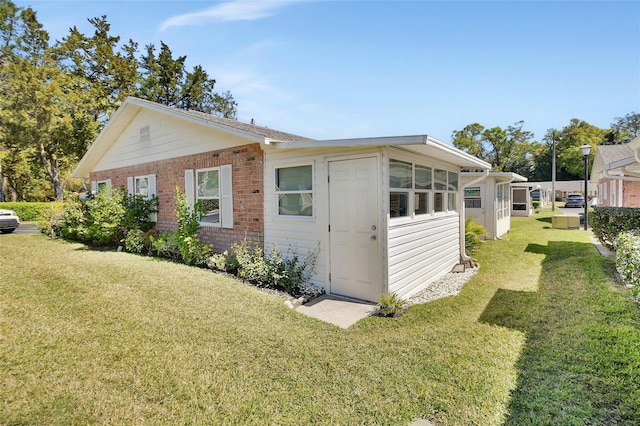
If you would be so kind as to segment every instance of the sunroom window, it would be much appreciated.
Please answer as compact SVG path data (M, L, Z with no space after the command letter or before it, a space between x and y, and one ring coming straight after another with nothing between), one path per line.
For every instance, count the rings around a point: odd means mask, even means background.
M404 162L396 160L390 160L389 165L389 177L390 195L389 199L390 203L390 215L392 218L410 216L409 198L413 188L413 167L411 163Z
M304 165L300 166L275 168L275 181L276 195L278 202L278 215L283 216L290 216L309 217L313 216L313 173L311 165Z
M398 160L390 159L389 164L389 212L391 218L408 217L415 217L438 212L455 211L458 186L458 174L441 169L436 169L426 166Z

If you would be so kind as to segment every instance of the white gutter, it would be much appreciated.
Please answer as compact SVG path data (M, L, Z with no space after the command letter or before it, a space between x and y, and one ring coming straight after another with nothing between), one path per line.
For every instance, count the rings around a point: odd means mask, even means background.
M640 176L614 175L610 174L608 169L602 169L603 175L604 177L610 179L626 181L640 181ZM628 171L625 166L624 171Z
M460 207L459 241L460 243L460 256L462 261L467 261L471 258L466 254L465 245L465 225L466 220L465 216L464 197L464 190L468 187L476 184L482 181L488 177L490 170L488 169L483 169L482 175L462 185L458 195L458 204Z

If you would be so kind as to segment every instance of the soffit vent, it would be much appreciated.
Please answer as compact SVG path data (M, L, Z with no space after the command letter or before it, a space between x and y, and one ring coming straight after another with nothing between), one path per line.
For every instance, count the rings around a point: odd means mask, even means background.
M150 129L148 125L141 128L140 129L140 142L149 141L150 139Z

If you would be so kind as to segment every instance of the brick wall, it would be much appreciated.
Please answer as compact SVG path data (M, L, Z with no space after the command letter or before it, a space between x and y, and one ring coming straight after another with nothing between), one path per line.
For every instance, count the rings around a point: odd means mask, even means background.
M623 181L623 207L640 207L640 181Z
M174 230L177 224L175 213L175 186L185 193L184 171L188 169L200 169L232 164L232 174L234 221L233 229L214 227L202 227L200 231L200 240L213 245L215 252L221 252L230 248L232 243L245 239L263 246L264 226L264 193L264 156L259 144L251 144L233 148L209 152L103 171L91 173L91 180L102 180L111 179L113 187L127 186L127 177L156 174L156 191L159 199L157 232L169 232Z

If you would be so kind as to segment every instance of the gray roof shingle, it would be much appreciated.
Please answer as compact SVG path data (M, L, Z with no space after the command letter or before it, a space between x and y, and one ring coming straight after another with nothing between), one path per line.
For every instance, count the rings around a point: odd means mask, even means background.
M612 163L629 158L634 156L632 149L626 144L619 145L604 145L598 146L598 151L602 158L604 164L608 164Z

